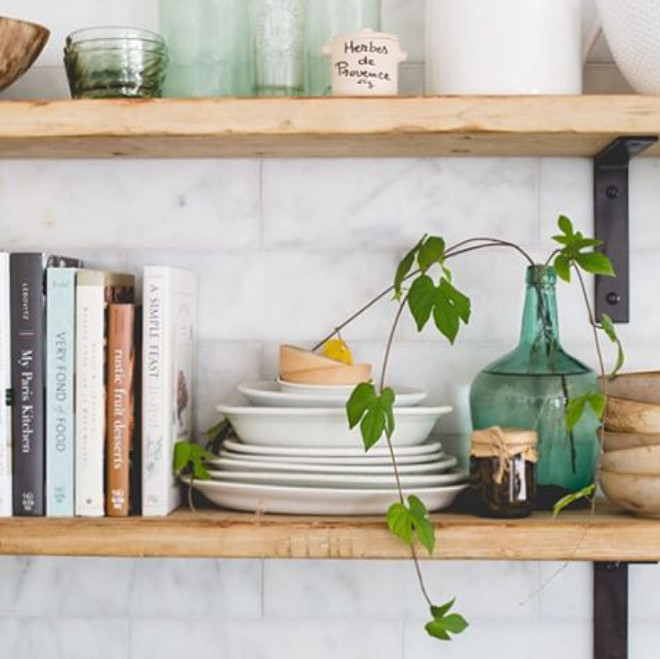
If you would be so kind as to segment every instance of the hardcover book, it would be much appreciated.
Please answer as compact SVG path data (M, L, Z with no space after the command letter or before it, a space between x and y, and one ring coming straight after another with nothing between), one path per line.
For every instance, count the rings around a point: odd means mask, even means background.
M74 383L76 268L48 268L46 272L46 287L48 304L46 310L46 512L47 516L70 517L74 515Z
M148 266L144 268L143 311L143 410L142 431L143 516L165 516L180 504L180 490L173 471L173 449L176 442L182 439L191 439L192 427L193 369L197 314L197 281L195 273L171 267Z
M0 517L12 516L12 446L11 391L10 312L10 277L9 254L1 251L0 256Z
M134 338L135 307L131 304L110 304L108 308L107 401L106 477L106 515L115 517L128 516L130 508L129 487L129 467L130 453L135 429L134 398L135 347Z
M75 400L76 417L75 440L75 515L99 517L104 515L104 468L106 425L106 383L105 372L106 348L106 327L105 314L107 304L115 302L134 302L134 279L132 275L93 270L82 270L77 274L76 297L76 377Z
M45 478L45 299L45 268L50 267L77 267L82 264L79 260L56 256L48 256L41 253L12 253L10 257L11 350L12 358L12 415L13 509L15 515L42 516L45 512L44 482Z

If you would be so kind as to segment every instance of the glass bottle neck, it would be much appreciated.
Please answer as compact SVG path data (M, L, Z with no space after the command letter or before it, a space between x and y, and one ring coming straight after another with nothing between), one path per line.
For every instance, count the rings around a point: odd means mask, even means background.
M555 283L556 285L556 275L554 269L550 266L537 265L528 268L526 277L527 287L520 341L521 346L528 347L541 355L545 354L549 356L560 346L559 339Z

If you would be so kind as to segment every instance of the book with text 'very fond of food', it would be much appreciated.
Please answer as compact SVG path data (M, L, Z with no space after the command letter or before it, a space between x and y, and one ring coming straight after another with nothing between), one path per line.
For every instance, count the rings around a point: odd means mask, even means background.
M15 515L44 515L45 511L45 327L45 271L47 267L77 267L81 265L80 261L58 256L51 256L40 253L11 253L10 258L10 289L12 377L12 448L13 476L13 510Z
M10 279L9 256L8 252L0 252L0 517L12 516L12 425L10 401L11 397L10 306Z
M135 398L134 394L135 352L134 332L135 308L134 304L109 304L108 309L107 376L107 428L106 451L106 515L111 516L128 516L130 507L129 470L130 453L135 430Z
M147 266L144 270L143 300L142 445L142 510L144 516L163 516L172 511L180 503L180 491L173 470L173 450L176 442L183 439L191 439L192 427L193 368L197 315L197 279L195 273L172 267Z
M69 517L74 515L74 410L75 320L76 268L46 268L46 293L48 302L46 310L46 512L48 516Z
M75 399L76 420L75 437L75 515L96 517L105 515L104 467L106 429L106 383L105 372L106 348L106 307L111 302L134 302L134 279L132 275L93 270L80 270L77 276L76 293L76 376Z

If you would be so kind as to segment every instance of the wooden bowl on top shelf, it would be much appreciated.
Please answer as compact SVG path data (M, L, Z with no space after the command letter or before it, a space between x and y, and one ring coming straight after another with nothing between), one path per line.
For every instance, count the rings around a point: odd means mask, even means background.
M45 45L50 35L50 30L38 24L6 17L0 16L0 90L5 89L21 77L35 61Z
M371 365L366 363L352 364L347 364L299 347L287 345L281 345L280 350L280 364L279 373L282 380L297 384L328 385L356 385L362 382L369 381L371 377Z
M599 378L600 388L606 395L625 400L651 404L660 404L660 371L650 371L646 372L634 372L621 374L611 381L607 378Z
M604 426L607 431L622 433L660 434L660 404L646 403L608 396L604 419Z

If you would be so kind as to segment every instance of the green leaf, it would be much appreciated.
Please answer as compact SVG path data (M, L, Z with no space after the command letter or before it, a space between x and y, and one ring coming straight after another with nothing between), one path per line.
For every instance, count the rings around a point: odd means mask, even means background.
M462 632L467 628L468 624L464 618L459 614L451 614L442 619L442 620L447 631L452 634L458 634Z
M413 528L410 522L410 515L408 509L401 503L394 503L389 508L387 512L387 519L388 527L392 534L399 538L408 546L412 546L413 542Z
M456 311L458 315L465 324L469 323L471 312L471 304L470 299L453 286L448 280L443 278L440 283L439 290L442 294L446 296Z
M411 495L408 499L408 506L401 503L393 504L388 510L387 518L390 531L404 541L407 545L411 546L415 536L431 555L435 544L435 530L426 507L418 497Z
M375 445L381 437L385 429L385 422L383 417L379 412L376 406L368 409L363 418L360 424L360 428L362 436L364 448L367 451Z
M388 438L391 438L395 428L395 422L393 408L394 410L395 393L392 388L387 387L382 391L381 396L380 406L385 418L385 431Z
M399 264L396 271L394 283L395 295L395 299L401 299L402 287L403 282L411 270L415 260L415 258L424 239L423 237L404 257Z
M625 354L621 343L616 332L612 319L606 314L602 314L601 319L600 328L605 332L608 337L617 347L617 357L615 365L608 377L610 380L614 379L625 363Z
M430 609L433 618L441 618L445 616L449 612L453 606L455 602L455 597L453 599L447 602L440 606L431 605Z
M427 275L422 275L413 282L408 294L408 305L411 312L416 323L418 331L422 330L428 321L433 308L436 294L436 288L431 278Z
M565 420L568 431L571 432L582 418L587 402L587 395L571 398L567 403L565 413Z
M174 453L174 470L177 475L183 474L184 469L189 465L191 454L191 446L190 442L184 441L180 441L175 444Z
M425 625L425 629L429 635L435 638L446 641L450 641L451 639L447 630L442 622L435 621L431 621Z
M193 474L195 479L202 480L210 480L211 476L202 461L198 460L194 460L192 464Z
M614 270L611 262L609 258L603 254L598 252L590 252L575 255L575 262L584 270L589 273L606 276L615 276Z
M375 387L371 382L364 382L357 385L346 403L346 407L349 424L350 429L354 428L359 423L367 410L373 405L377 395Z
M448 613L454 605L455 600L454 599L440 606L430 605L432 619L425 627L428 634L441 640L451 640L451 635L460 634L469 626L463 616L457 613Z
M435 307L433 311L434 321L437 328L449 341L453 345L460 327L460 320L456 311L446 297L441 294L436 297Z
M574 231L572 223L568 217L561 215L558 219L558 227L565 235L570 236L574 235Z
M596 489L596 484L592 484L578 491L565 496L555 503L553 507L553 518L556 518L563 510L576 501L586 498L590 499L594 496Z
M605 411L606 405L606 396L599 392L593 392L588 396L587 401L592 410L598 419L602 419Z
M570 270L571 263L569 258L568 258L562 254L558 254L554 260L554 266L557 274L563 281L570 282L571 277Z
M445 242L441 237L431 236L423 242L419 250L418 259L418 263L421 270L425 272L435 263L442 263L444 260L445 246Z

